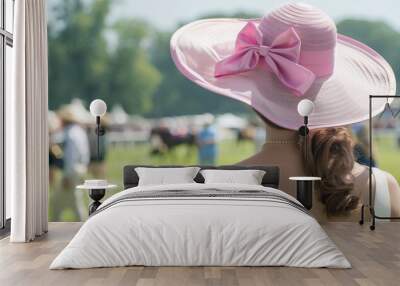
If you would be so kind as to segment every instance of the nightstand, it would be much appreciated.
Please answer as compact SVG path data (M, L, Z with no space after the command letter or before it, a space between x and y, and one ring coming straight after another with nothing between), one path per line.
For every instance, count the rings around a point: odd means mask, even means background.
M101 204L100 200L105 196L106 190L111 189L113 189L117 187L117 185L112 185L108 184L100 186L92 185L85 183L85 184L77 186L76 188L82 190L88 190L89 197L94 201L89 205L89 216L94 212L97 210L97 209Z
M301 176L297 177L289 177L289 180L296 181L297 185L297 200L303 204L306 209L311 210L312 208L314 186L314 181L320 181L321 179L320 177Z

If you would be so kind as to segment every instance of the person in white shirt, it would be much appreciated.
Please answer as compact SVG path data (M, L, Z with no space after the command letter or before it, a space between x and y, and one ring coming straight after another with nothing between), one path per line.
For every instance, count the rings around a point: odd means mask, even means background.
M79 123L71 107L69 105L61 108L58 114L62 122L63 128L63 162L62 183L59 189L54 192L52 201L53 205L52 207L53 211L52 215L54 220L58 221L62 219L61 214L67 209L71 208L75 216L81 220L87 216L87 210L83 201L84 192L76 191L75 188L83 179L86 174L90 160L90 152L88 138L86 131Z
M90 153L89 148L88 137L86 131L79 125L75 123L67 123L64 128L64 168L63 172L66 179L70 179L78 174L85 174L90 160Z

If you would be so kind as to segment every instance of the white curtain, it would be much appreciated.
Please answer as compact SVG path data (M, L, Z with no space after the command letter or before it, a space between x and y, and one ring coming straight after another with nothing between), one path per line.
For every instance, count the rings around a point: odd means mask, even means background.
M11 189L11 231L10 242L27 242L32 240L46 232L48 227L48 129L47 125L48 93L47 34L46 0L15 0L14 45L13 91L10 98L6 98L6 165L7 169L6 176L6 186Z

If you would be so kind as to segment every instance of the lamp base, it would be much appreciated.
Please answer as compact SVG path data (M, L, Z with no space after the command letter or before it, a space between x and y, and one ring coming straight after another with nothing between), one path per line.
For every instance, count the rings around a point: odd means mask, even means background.
M89 196L93 201L89 206L89 215L90 215L97 210L97 209L101 204L100 200L104 197L106 189L90 189L89 192Z
M305 180L301 180L297 181L297 198L304 206L307 210L311 210L312 209L313 195L313 181Z

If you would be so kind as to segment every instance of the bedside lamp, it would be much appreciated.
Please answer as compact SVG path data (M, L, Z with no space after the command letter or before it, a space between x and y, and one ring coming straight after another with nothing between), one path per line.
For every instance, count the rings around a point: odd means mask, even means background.
M107 106L105 102L100 99L96 99L91 102L90 107L90 111L92 115L96 118L96 130L95 130L97 137L97 158L99 161L100 157L100 136L103 136L105 133L105 129L101 127L101 122L100 118L105 114L107 110Z

